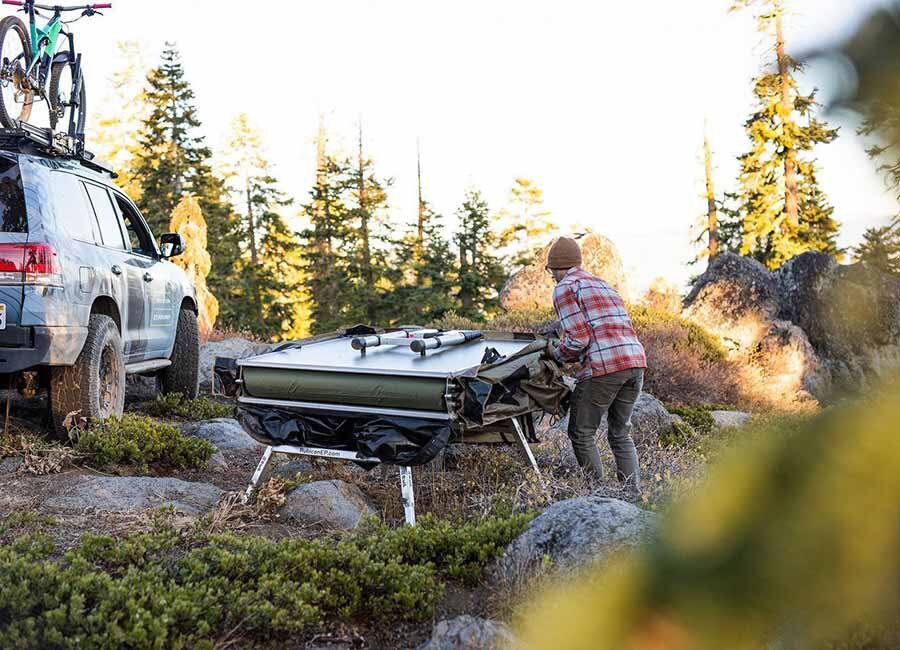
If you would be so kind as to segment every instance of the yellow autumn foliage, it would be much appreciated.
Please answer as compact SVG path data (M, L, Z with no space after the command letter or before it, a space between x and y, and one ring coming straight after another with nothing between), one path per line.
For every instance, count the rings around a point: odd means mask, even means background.
M172 259L173 263L184 269L190 281L194 284L199 308L198 321L201 336L205 338L212 332L219 312L218 299L207 289L206 278L211 268L211 258L207 250L207 227L198 202L195 196L185 195L172 212L170 223L170 231L179 233L185 241L185 252Z
M900 428L900 382L864 403L832 409L811 420L748 434L753 441L718 466L706 484L670 510L654 540L608 567L592 570L570 584L554 588L527 608L520 620L524 648L542 648L664 650L765 648L889 648L900 642Z

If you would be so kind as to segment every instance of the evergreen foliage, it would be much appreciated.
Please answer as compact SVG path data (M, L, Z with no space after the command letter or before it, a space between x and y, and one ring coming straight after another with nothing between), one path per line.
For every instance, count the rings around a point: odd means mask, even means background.
M426 324L439 319L456 308L453 273L455 268L455 258L449 242L445 235L441 216L434 213L427 201L422 204L422 242L418 241L419 223L414 224L407 236L398 245L397 266L404 271L404 277L393 293L392 310L398 323Z
M213 265L207 282L215 295L222 296L231 276L237 256L232 241L234 226L231 207L227 204L223 182L213 174L210 165L211 151L198 131L201 124L194 105L194 93L186 78L180 55L173 44L167 44L158 66L148 73L145 95L149 108L143 123L132 170L132 179L140 185L140 207L155 236L163 232L168 224L169 217L185 192L195 195L208 226L208 246Z
M345 245L350 235L349 209L346 200L353 180L349 161L326 154L318 163L316 184L311 191L309 202L302 207L302 213L310 224L301 234L304 244L302 256L305 284L311 303L311 329L313 333L332 331L347 323L350 309L347 299L352 287L352 279L348 261L345 255Z
M752 148L740 157L738 207L741 217L741 254L752 256L772 268L805 251L813 250L839 254L835 241L838 225L832 215L833 210L817 183L815 161L807 155L818 144L829 143L837 137L838 129L829 128L826 123L815 116L815 93L801 94L794 76L803 70L803 65L785 53L782 26L783 0L741 0L735 6L760 5L760 30L766 33L774 31L777 69L763 73L753 82L757 105L745 126Z
M462 524L422 517L417 526L394 529L373 523L347 538L308 539L301 537L275 542L259 537L240 537L230 534L209 535L196 531L179 532L163 521L157 521L154 530L117 539L106 535L85 535L78 546L60 554L44 531L21 534L0 548L0 646L28 648L211 648L227 645L285 644L291 635L315 632L351 617L393 626L399 621L429 621L443 590L443 581L453 579L476 585L487 562L500 555L507 544L524 530L532 515L523 514ZM0 519L0 532L27 523L16 517L10 524Z
M239 114L232 123L224 170L228 190L240 216L235 228L235 240L240 251L231 282L227 288L223 318L233 327L250 332L259 337L276 337L294 328L294 304L303 303L299 265L299 241L279 212L292 203L280 190L266 158L260 134L245 114Z
M900 217L895 217L888 226L868 228L863 235L863 240L855 249L856 261L872 265L885 273L900 276Z
M550 218L551 214L543 205L543 191L530 179L519 177L514 180L510 195L509 206L501 211L497 216L499 240L502 244L501 256L508 259L513 266L522 267L529 265L534 259L535 253L550 242L555 228Z
M482 318L496 311L499 305L498 293L507 275L496 253L499 247L499 239L490 226L489 207L478 190L468 190L457 214L459 224L455 239L458 249L458 287L459 315L466 318Z

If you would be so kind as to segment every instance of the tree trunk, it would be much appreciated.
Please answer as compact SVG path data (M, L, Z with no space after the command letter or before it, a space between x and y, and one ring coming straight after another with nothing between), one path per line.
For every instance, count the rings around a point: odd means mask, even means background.
M715 194L714 181L712 173L712 156L707 133L705 128L704 137L704 151L705 179L707 206L708 252L708 260L710 264L717 254L718 250L718 231L717 210Z
M359 128L358 141L358 197L360 217L360 233L362 246L363 266L362 272L366 287L366 313L370 325L375 323L375 306L371 298L375 289L374 284L374 275L371 260L371 249L369 225L369 208L366 195L365 168L363 154L362 127L360 122Z
M773 7L775 14L776 40L776 51L778 66L778 73L781 85L781 104L785 112L783 116L783 129L791 120L793 106L791 101L789 60L786 54L782 19L783 9L781 0L774 0ZM788 223L795 227L799 223L797 188L797 173L796 150L791 147L785 147L784 158L785 198L785 212Z
M416 245L416 252L418 257L421 257L422 253L424 238L425 210L425 205L423 200L422 187L421 160L418 140L417 142L417 177L418 199L418 211Z

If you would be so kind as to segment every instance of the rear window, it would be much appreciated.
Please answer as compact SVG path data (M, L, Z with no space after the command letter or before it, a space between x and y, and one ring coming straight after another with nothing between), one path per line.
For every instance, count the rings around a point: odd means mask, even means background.
M28 226L23 187L18 163L5 157L0 157L0 215L2 215L2 223L0 223L0 232L21 233L28 233Z
M118 216L112 204L110 195L105 188L93 184L85 183L87 190L96 215L103 244L109 247L125 250L125 246Z
M54 172L53 195L57 218L57 225L68 234L71 238L90 243L98 242L96 220L84 186L77 177L61 171Z

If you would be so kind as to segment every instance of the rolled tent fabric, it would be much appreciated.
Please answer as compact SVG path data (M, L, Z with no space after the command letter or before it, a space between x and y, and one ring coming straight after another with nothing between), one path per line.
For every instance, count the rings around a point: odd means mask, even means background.
M448 422L405 417L395 417L379 415L344 415L316 414L290 409L267 406L243 405L236 409L237 418L253 438L267 445L288 445L356 452L362 456L378 458L382 463L409 466L425 464L431 460L451 441L452 431Z

